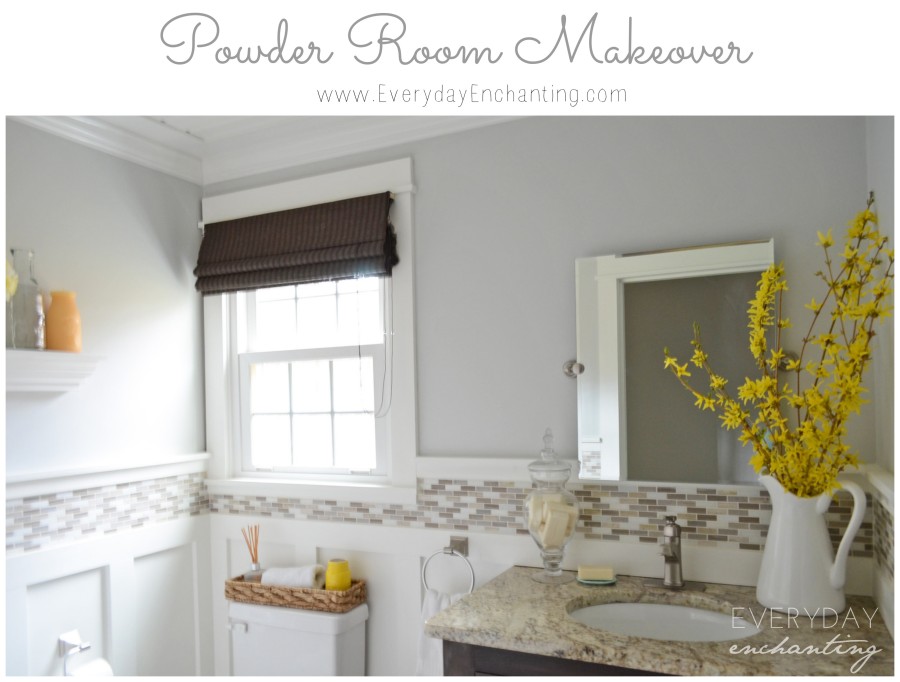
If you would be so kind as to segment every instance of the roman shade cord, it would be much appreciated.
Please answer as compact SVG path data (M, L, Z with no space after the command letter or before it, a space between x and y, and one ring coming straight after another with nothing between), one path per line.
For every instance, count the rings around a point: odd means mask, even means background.
M372 195L206 224L194 273L197 278L196 289L205 295L279 286L372 276L390 276L393 268L398 262L396 234L390 222L389 211L393 200L390 191Z
M393 374L392 370L394 355L394 335L393 312L394 308L393 299L393 288L391 280L386 279L382 288L383 301L381 305L389 311L390 318L387 323L382 348L382 368L380 403L373 413L376 419L385 417L389 412L392 404L393 390ZM388 397L385 402L385 391L387 383ZM361 350L358 346L358 357L361 357ZM388 305L388 298L391 303Z

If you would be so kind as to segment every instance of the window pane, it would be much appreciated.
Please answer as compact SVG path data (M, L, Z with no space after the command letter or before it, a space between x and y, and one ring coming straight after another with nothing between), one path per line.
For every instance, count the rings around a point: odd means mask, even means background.
M288 363L267 363L265 364L254 364L250 366L250 414L269 413L289 413L289 402Z
M338 293L345 293L361 291L378 291L380 282L380 278L376 277L366 277L364 278L339 280L337 283L337 289Z
M372 412L374 408L373 379L373 360L369 357L338 359L333 361L334 403L335 412L364 411Z
M311 468L329 468L333 466L332 447L331 416L327 415L294 415L294 440L293 449L295 466Z
M299 348L307 348L329 346L334 345L336 318L335 302L333 296L298 299L297 305Z
M331 396L330 363L327 359L320 361L305 361L292 363L292 396L294 412L331 412Z
M256 312L255 349L264 350L288 348L294 346L296 341L296 330L295 307L293 296L289 300L261 301L257 297Z
M259 289L255 291L256 301L259 302L281 300L293 300L295 293L295 285L288 285L290 286L274 287Z
M380 288L382 279L375 277L283 287L260 289L255 292L252 350L262 351L295 348L302 349L321 347L384 343Z
M360 471L371 470L376 466L374 416L370 414L336 414L335 419L335 466Z
M298 297L304 298L307 297L330 296L335 293L335 282L331 281L325 281L327 282L322 282L299 285L298 288Z
M378 292L363 292L361 293L343 294L338 297L338 322L339 334L345 344L370 344L382 342L382 327Z
M289 466L291 462L291 444L290 421L288 416L252 415L250 420L251 438L251 458L253 465L262 467Z

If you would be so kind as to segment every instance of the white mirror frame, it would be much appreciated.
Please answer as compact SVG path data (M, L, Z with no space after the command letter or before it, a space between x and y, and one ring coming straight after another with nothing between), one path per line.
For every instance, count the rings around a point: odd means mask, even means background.
M774 240L769 240L627 255L591 257L576 259L576 333L578 362L584 365L584 372L577 378L578 432L578 457L581 464L580 479L627 480L627 416L625 412L624 317L624 283L765 271L774 261Z

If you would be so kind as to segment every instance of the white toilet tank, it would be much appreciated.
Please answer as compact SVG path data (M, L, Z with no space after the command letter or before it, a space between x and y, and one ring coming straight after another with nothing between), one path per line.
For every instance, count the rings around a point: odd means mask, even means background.
M349 676L365 676L365 624L368 614L367 604L362 604L345 613L334 613L233 602L229 601L229 621L232 634L232 674L236 676L292 675Z

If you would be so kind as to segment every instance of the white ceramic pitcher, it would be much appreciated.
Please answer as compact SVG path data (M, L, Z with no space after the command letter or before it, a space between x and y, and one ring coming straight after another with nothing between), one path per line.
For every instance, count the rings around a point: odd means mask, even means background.
M865 494L857 484L841 480L842 488L853 495L854 505L852 515L835 557L824 516L832 501L832 494L826 493L814 498L802 498L785 491L779 482L771 476L762 476L760 480L769 492L772 504L772 516L763 554L757 588L757 599L759 603L774 610L786 612L814 613L828 608L839 614L845 607L843 588L846 576L846 564L851 544L862 522L866 507Z

